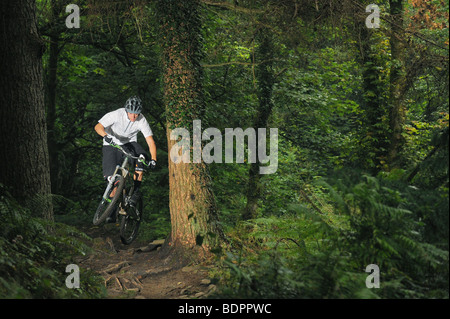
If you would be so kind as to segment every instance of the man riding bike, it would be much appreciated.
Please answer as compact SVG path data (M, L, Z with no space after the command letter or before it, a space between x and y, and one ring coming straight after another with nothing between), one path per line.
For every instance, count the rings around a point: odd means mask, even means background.
M126 149L135 156L145 156L145 151L137 142L137 135L139 131L143 134L147 143L151 155L151 159L149 165L152 169L156 167L157 154L156 153L156 145L154 141L152 131L145 117L141 114L142 110L142 102L139 97L133 96L127 100L124 107L108 113L103 116L98 122L99 122L94 128L97 133L103 137L103 159L102 163L103 167L103 175L106 180L114 173L115 167L121 163L124 155L116 148L111 145L119 145ZM143 164L137 161L134 161L135 172L134 176L134 192L130 200L131 205L136 204L141 195L140 188L143 176L144 168ZM116 212L113 212L109 221L115 220ZM111 197L115 196L113 191Z

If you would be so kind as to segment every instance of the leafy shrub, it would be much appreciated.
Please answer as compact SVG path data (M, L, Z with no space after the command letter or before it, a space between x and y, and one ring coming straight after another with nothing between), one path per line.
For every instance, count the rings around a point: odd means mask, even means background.
M96 298L104 295L100 278L89 271L80 269L81 284L80 289L68 289L64 283L68 275L65 271L67 265L73 263L74 256L84 255L89 248L82 242L89 238L73 228L63 224L53 223L34 216L29 210L19 206L5 191L0 184L0 217L2 221L0 225L0 298Z
M224 261L225 268L229 274L224 282L223 296L249 298L448 298L448 250L426 241L427 228L421 216L410 208L424 207L421 197L412 198L407 185L402 182L366 175L361 176L345 173L326 183L322 181L321 185L327 188L335 208L334 217L326 218L302 205L291 205L291 213L281 217L259 218L246 225L246 231L236 231L231 237L236 251L228 254ZM368 275L365 271L368 264L377 264L380 270L380 289L367 289L365 282ZM448 235L439 242L448 240ZM333 224L337 217L341 220Z
M448 296L448 250L442 249L426 241L427 228L421 213L416 208L422 206L420 197L414 198L410 196L411 187L399 179L379 178L363 174L359 179L343 178L335 183L336 192L332 192L339 211L344 213L350 217L351 229L343 234L341 238L346 250L353 256L359 269L369 264L377 264L383 274L384 288L380 289L380 296L391 298L417 298L434 297L433 289L438 289L441 296ZM437 213L428 207L428 214ZM448 232L447 237L440 240L448 242ZM438 282L445 285L434 286Z

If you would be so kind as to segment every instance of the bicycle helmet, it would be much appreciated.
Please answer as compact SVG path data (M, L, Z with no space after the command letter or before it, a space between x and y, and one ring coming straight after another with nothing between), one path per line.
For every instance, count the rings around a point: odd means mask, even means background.
M126 101L125 106L126 111L130 113L136 114L140 114L142 110L142 102L140 98L136 96L132 96Z

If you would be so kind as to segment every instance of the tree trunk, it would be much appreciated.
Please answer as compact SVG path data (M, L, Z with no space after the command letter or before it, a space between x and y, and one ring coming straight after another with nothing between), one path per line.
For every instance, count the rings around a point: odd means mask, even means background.
M57 116L56 113L56 100L57 78L57 72L59 49L59 33L55 34L53 30L50 36L50 46L47 75L46 79L47 93L46 97L47 111L47 133L49 154L50 172L52 191L55 195L59 192L60 184L58 158L59 149L58 148L57 138L55 134L55 124ZM54 24L58 19L61 7L57 0L52 0L51 3L52 20Z
M259 63L256 71L258 94L259 106L256 117L255 124L255 129L259 128L263 128L267 126L269 117L272 111L273 104L272 101L272 94L274 82L273 65L273 45L269 29L261 28L258 33L255 39L259 42L256 54ZM247 190L247 203L242 218L245 220L251 219L257 217L258 209L258 201L261 195L261 191L259 167L260 164L252 162L249 171L249 178ZM255 152L258 153L257 146Z
M389 113L390 140L388 154L388 165L390 169L401 166L399 154L405 142L402 134L406 113L404 101L404 96L406 85L406 79L404 57L404 46L401 40L398 38L400 34L404 33L403 28L403 13L404 9L402 0L390 0L390 17L392 21L391 28L390 44L391 50L390 90L390 115Z
M43 46L37 30L35 0L5 0L0 7L0 24L2 29L0 33L0 147L0 161L2 165L0 172L0 182L10 188L12 195L22 203L32 208L40 215L50 220L53 219L53 215L50 194L51 194L44 100L43 72L41 63Z
M364 102L362 106L363 112L363 125L360 150L359 156L362 162L362 166L370 170L375 174L382 168L387 159L388 136L386 119L388 114L386 92L388 88L386 82L387 81L382 71L382 67L383 61L380 61L380 53L376 48L378 39L374 35L375 29L368 29L363 22L357 21L357 26L359 33L358 43L360 51L360 58L362 69L362 73Z
M176 0L159 0L157 4L157 13L159 18L163 53L163 59L164 102L166 108L168 153L177 141L170 139L173 129L183 127L192 132L194 119L200 119L203 108L200 59L201 55L199 5L199 0L180 1ZM199 248L196 252L196 257L208 256L211 249L218 244L221 236L215 200L212 190L207 165L202 161L198 163L173 163L169 155L169 203L172 227L171 238L171 245L176 248L188 249Z

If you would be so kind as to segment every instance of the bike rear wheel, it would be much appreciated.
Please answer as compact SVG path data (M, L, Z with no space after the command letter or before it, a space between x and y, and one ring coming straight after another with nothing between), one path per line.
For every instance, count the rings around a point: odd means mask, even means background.
M105 221L106 219L116 206L121 194L124 187L125 181L123 176L119 175L114 182L114 185L118 185L115 187L111 187L111 189L106 196L109 199L102 198L102 199L97 209L93 219L93 224L98 225ZM111 200L109 197L112 192L116 188L115 196Z
M127 205L126 210L126 215L123 215L121 219L120 232L120 237L123 244L128 245L134 241L137 236L139 227L142 220L143 206L143 201L141 197L137 202L135 207Z

